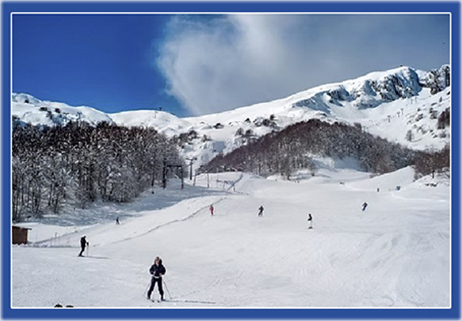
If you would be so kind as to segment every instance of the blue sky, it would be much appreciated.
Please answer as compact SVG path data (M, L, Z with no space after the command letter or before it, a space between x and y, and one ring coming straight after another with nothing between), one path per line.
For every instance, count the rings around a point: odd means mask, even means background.
M435 69L449 62L449 15L420 15L370 15L333 14L323 15L249 14L231 15L44 15L13 15L13 92L30 94L39 99L66 103L73 106L86 105L107 112L130 110L163 108L181 117L212 113L280 98L318 85L355 78L370 72L391 69L403 64L425 70Z
M13 17L13 91L30 93L40 99L63 102L73 105L88 105L107 112L136 109L145 109L169 106L174 110L179 108L179 102L165 92L166 85L163 77L153 65L152 58L155 54L155 46L162 40L164 27L169 16L123 15L18 15Z

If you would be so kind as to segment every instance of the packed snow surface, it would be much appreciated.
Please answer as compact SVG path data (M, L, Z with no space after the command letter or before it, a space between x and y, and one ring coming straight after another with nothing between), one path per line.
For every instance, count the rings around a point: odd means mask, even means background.
M209 308L232 307L244 308L293 307L301 308L330 307L450 307L450 188L448 179L440 176L413 181L414 173L411 167L377 177L354 169L325 166L313 177L300 175L300 180L288 181L275 177L268 179L243 173L222 173L197 176L196 185L189 181L182 191L177 181L170 180L166 190L158 188L145 194L135 202L123 205L100 203L88 209L47 218L40 223L29 222L21 225L33 228L29 232L30 245L12 247L12 308L35 307L51 308L57 303L72 305L76 308L98 307L117 308L173 308L188 307ZM167 301L159 304L145 299L150 277L148 270L156 256L160 256L168 272L164 277ZM78 257L80 237L85 234L90 245L85 257ZM313 215L313 229L308 229L307 214ZM264 208L263 216L256 215L261 204ZM213 217L208 210L211 204L216 208ZM115 217L120 217L121 225L115 225ZM365 201L369 205L364 212L361 206ZM151 297L159 298L156 288Z

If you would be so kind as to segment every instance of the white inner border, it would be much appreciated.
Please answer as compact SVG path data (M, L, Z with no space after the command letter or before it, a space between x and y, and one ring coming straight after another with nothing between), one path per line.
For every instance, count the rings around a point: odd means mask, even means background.
M449 15L449 61L451 76L450 86L452 91L452 12L10 12L10 88L9 92L10 96L10 120L12 115L11 101L13 82L13 21L14 15L230 15L234 14L251 15ZM449 242L449 267L450 271L449 307L154 307L162 309L295 309L302 310L321 309L325 310L334 309L351 309L355 310L372 309L452 309L452 176L452 164L450 163L450 172L451 177L450 182L450 218L449 231L450 235ZM13 284L12 279L13 270L12 259L13 252L11 247L10 250L10 309L54 309L46 307L13 307L12 302L13 298L12 291ZM81 307L73 309L154 309L153 305L146 307ZM452 153L453 117L450 118L451 134L450 161L452 161ZM12 193L10 193L10 222L12 222ZM10 173L12 173L12 150L10 150ZM10 146L12 146L12 126L10 129ZM10 247L12 246L12 233L10 230ZM452 94L450 97L450 106L452 110ZM12 182L10 180L10 192Z

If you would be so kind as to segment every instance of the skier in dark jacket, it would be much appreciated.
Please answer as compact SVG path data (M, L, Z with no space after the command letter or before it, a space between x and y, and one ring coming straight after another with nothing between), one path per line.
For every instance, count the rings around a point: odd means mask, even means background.
M151 293L153 292L156 282L158 285L158 289L161 296L161 300L164 301L164 293L162 285L162 276L166 273L166 269L162 264L162 260L158 257L155 258L154 264L150 267L149 271L152 276L151 283L151 284L147 293L147 299L149 299L150 301Z
M259 210L258 216L263 216L263 211L264 209L262 205L261 207L260 205Z
M364 210L366 209L368 205L367 202L364 202L362 206L362 211L366 211Z
M90 244L89 243L88 241L87 243L86 237L85 235L80 239L81 251L78 256L83 256L83 252L85 251L85 247Z
M310 222L310 226L307 228L312 229L312 216L309 212L307 221Z

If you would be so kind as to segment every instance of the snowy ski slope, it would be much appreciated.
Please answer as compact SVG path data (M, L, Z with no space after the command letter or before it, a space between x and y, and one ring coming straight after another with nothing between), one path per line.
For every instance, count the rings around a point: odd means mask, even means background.
M240 173L223 173L197 176L196 187L189 181L184 190L180 190L178 182L172 180L166 190L156 189L155 194L147 193L137 202L123 205L98 204L86 211L95 217L92 225L58 226L59 218L54 218L54 224L29 223L31 245L12 247L12 307L32 307L51 308L58 303L72 305L76 308L100 307L115 308L217 308L226 307L247 308L382 307L391 308L450 307L450 181L443 177L426 177L413 183L413 169L405 168L396 172L371 178L370 174L352 169L325 166L316 176L294 181L285 181L274 177L267 179ZM167 269L164 279L168 288L165 296L173 300L159 304L146 300L145 295L150 278L148 270L156 255L162 258ZM79 258L79 239L84 233L91 244L86 258ZM313 214L313 229L308 229L307 214ZM265 209L263 217L256 216L261 204ZM208 208L213 203L216 215L211 216ZM367 200L369 207L361 212L361 204ZM114 224L117 216L121 217L121 225ZM154 299L158 297L157 288L153 293Z

